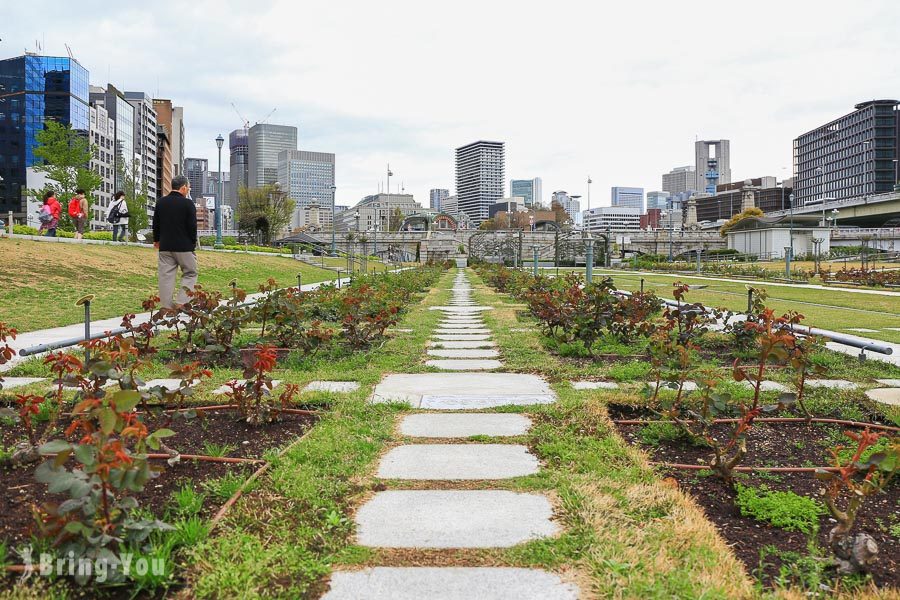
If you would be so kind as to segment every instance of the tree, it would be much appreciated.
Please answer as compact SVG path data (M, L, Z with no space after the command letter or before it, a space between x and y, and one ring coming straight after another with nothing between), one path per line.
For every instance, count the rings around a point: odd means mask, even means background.
M405 217L402 211L398 206L390 213L389 226L389 231L399 231Z
M489 218L479 223L479 230L494 230L498 229L497 223L494 218Z
M148 181L140 175L140 160L134 159L130 165L119 172L124 184L125 199L129 215L128 225L131 242L136 242L138 232L142 229L146 229L149 224L149 218L147 212L148 190Z
M254 238L260 243L267 245L289 225L294 210L294 201L289 198L274 185L269 185L259 188L240 187L239 192L238 214L237 225L241 232Z
M34 150L35 158L41 161L34 166L35 171L44 173L51 182L47 187L53 191L62 206L62 217L59 228L72 231L73 226L68 214L68 202L74 194L75 189L85 189L89 207L93 200L92 194L101 185L102 177L88 168L94 148L84 135L74 130L68 125L64 125L52 120L44 122L44 128L36 134L37 145ZM32 190L30 194L41 199L44 190Z
M719 232L721 237L726 237L729 230L733 228L737 223L744 219L751 217L762 217L764 214L760 208L755 207L751 207L732 217L720 228Z
M560 203L556 201L552 201L551 209L554 214L555 218L555 222L561 226L562 224L571 219L571 217Z

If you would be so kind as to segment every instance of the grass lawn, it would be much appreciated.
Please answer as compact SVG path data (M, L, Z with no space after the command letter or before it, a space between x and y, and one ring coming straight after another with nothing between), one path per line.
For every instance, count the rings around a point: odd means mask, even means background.
M142 301L157 291L157 255L153 249L128 246L49 243L25 240L0 239L0 277L5 283L0 292L0 319L22 332L76 323L83 321L83 308L75 305L77 299L93 293L92 316L97 319L119 316L128 311L140 312ZM296 285L297 272L303 273L304 283L334 279L336 273L311 266L288 257L200 251L198 255L200 274L199 283L209 289L225 291L232 279L249 292L255 292L259 284L272 276L281 286Z

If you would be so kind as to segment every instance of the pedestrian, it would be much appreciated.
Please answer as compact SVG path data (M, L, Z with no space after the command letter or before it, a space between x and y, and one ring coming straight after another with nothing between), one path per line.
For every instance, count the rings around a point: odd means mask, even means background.
M177 271L180 267L182 275L181 284L175 304L176 309L188 301L186 290L193 290L197 282L198 274L195 249L197 245L197 229L196 206L189 196L190 185L186 176L180 175L172 179L172 192L157 201L153 219L153 235L154 245L158 251L158 285L162 308L172 308Z
M85 191L80 188L76 190L75 195L70 201L68 207L68 212L75 228L75 239L83 239L84 228L87 222L88 208L87 201L85 197Z
M125 237L128 229L129 213L124 191L119 191L115 193L114 199L109 208L107 220L113 225L113 234L112 238L114 242L119 241L126 241Z
M44 231L43 235L49 237L56 237L58 225L62 210L58 201L55 197L52 190L46 190L43 196L43 204L39 212L40 227L38 233L40 236Z

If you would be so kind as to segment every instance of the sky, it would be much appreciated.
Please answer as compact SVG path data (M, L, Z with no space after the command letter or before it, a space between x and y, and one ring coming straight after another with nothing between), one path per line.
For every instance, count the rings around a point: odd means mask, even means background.
M791 175L792 139L853 109L854 103L873 98L900 98L900 4L893 0L867 0L852 3L823 0L732 2L660 1L616 2L504 0L405 1L306 0L103 2L92 0L3 0L0 10L0 59L20 55L41 42L44 54L66 56L65 43L90 74L91 84L145 92L185 107L186 156L208 158L214 171L217 153L214 138L242 126L232 104L252 124L276 109L267 122L298 126L299 149L336 153L337 203L351 205L382 187L388 162L393 172L392 192L400 185L426 206L430 188L454 188L454 148L481 139L506 142L506 194L510 178L542 177L545 202L555 189L581 195L585 209L590 176L591 207L609 205L611 185L661 189L661 175L673 167L694 164L693 140L730 138L732 180L769 175L782 179Z

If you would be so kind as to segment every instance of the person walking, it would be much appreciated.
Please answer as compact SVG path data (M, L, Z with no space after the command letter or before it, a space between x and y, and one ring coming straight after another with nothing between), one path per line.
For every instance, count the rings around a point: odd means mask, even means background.
M87 222L88 208L87 201L85 197L85 191L80 188L76 190L75 195L70 201L68 207L68 212L75 228L75 239L83 239L84 228Z
M39 212L40 227L37 235L43 235L49 237L56 237L58 225L62 210L60 204L53 194L52 190L47 190L43 196L43 204Z
M112 239L114 242L118 241L125 242L128 229L129 215L127 203L125 199L125 194L122 190L115 193L115 197L108 210L108 221L113 225L113 234Z
M174 307L179 307L189 300L184 290L193 290L197 282L198 273L195 249L197 245L197 229L196 206L189 196L190 186L187 177L180 175L172 179L172 192L157 201L152 224L154 245L158 251L158 283L160 300L162 308L173 308L173 295L177 272L180 267L182 275L181 284Z

